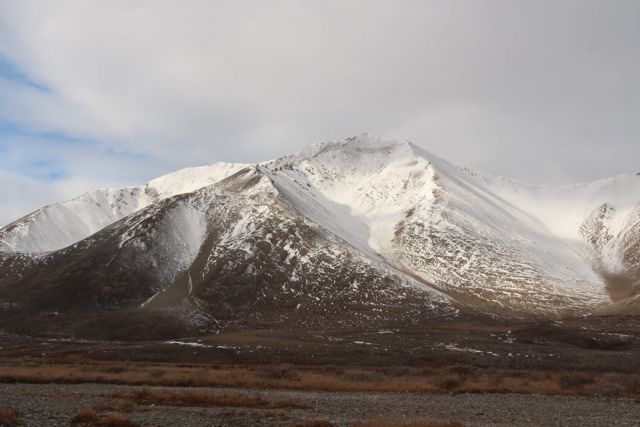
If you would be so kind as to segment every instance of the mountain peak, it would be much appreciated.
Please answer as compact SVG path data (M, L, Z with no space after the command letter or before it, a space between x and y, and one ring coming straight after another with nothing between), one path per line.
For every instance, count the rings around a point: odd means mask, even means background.
M365 133L361 135L352 137L337 141L326 141L312 144L293 154L284 156L262 164L273 168L288 167L295 164L299 165L308 164L321 165L328 169L341 169L353 171L360 170L364 173L373 169L377 170L381 167L403 159L415 158L414 145L408 142L382 138Z
M609 257L604 265L624 268L623 272L639 270L636 254L640 235L640 216L634 208L640 189L639 180L617 179L576 187L540 188L500 179L494 180L456 167L410 143L364 134L343 140L319 143L279 159L254 165L219 164L181 170L138 187L95 191L73 200L45 207L0 230L0 271L9 272L0 279L0 290L27 289L31 291L5 297L16 303L33 303L32 295L39 295L37 303L50 308L50 298L69 282L75 292L88 292L85 301L97 301L105 307L131 304L147 311L179 306L228 319L242 313L272 314L280 320L280 308L295 317L300 307L325 307L332 300L337 314L348 316L352 308L369 304L375 314L393 297L392 309L420 306L413 317L453 311L451 300L488 310L556 314L567 308L581 313L608 302L604 279L593 269L593 260ZM606 221L592 212L600 206L608 206ZM116 289L110 283L126 283Z
M383 151L403 147L408 147L410 143L372 135L364 132L363 134L346 138L342 140L334 141L326 141L310 145L300 151L297 154L309 156L327 151L342 151L355 153Z

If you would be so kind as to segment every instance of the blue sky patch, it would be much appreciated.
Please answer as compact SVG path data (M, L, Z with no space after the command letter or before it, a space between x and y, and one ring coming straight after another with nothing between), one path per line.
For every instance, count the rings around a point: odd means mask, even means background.
M14 63L4 56L0 55L0 76L7 80L8 80L24 85L29 86L35 89L46 92L51 91L47 87L35 81L30 78L18 67Z

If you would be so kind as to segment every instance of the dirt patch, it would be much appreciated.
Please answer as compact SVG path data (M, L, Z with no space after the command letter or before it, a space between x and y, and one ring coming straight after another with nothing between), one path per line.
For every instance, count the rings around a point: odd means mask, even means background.
M0 406L0 426L14 426L20 424L20 417L17 411L11 408L4 406Z

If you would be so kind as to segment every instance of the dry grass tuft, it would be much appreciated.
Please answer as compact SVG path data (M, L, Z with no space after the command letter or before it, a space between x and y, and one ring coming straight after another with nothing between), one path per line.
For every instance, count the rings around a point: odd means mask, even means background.
M130 401L123 401L119 402L104 402L93 405L92 409L99 412L109 411L118 412L132 412L142 409Z
M282 365L266 366L257 373L257 376L269 380L281 380L298 381L300 378L297 372L293 366L288 364L280 364Z
M3 406L0 406L0 426L12 426L19 425L21 422L19 414L11 408Z
M89 424L97 422L99 418L96 412L91 409L87 408L85 409L81 409L70 421L71 424Z
M161 389L142 388L140 389L132 389L111 394L110 397L128 400L140 404L156 404L170 406L198 406L207 407L211 406L224 407L269 408L269 409L282 408L309 409L309 406L298 402L290 401L268 401L258 395L249 396L249 395L227 393L223 394L216 394L207 392L195 391L176 392L171 390Z
M100 417L93 409L82 409L71 419L70 423L74 425L97 427L137 427L139 425L123 417L116 415L108 415Z

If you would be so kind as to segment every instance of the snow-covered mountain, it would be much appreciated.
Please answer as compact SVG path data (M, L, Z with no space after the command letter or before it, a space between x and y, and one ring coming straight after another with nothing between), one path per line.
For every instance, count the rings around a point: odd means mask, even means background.
M188 168L157 178L142 186L117 189L98 189L81 195L74 199L46 206L0 229L0 250L24 252L46 252L64 248L153 203L169 197L190 192L214 183L238 171L246 166L241 164L217 163L209 166Z
M88 307L103 314L90 325L83 323L84 330L100 329L99 325L170 316L175 328L206 330L230 324L327 324L350 325L428 322L431 317L455 316L468 311L508 315L534 315L585 314L595 311L619 313L635 311L640 272L640 176L628 175L574 186L548 187L529 185L456 167L412 144L362 135L345 141L316 144L288 157L253 165L218 164L207 167L187 169L153 180L144 186L115 190L97 190L70 201L47 206L0 229L0 304L5 307L6 321L19 324L18 311L70 313L81 317Z

